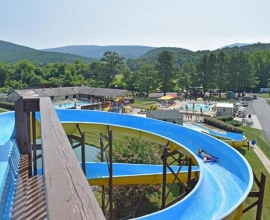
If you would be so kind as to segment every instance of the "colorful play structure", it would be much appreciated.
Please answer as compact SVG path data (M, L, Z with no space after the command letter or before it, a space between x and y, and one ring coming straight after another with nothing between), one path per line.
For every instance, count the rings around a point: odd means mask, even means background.
M76 110L56 110L57 115L67 135L74 135L78 128L85 133L94 131L105 134L109 131L118 136L128 136L142 139L154 142L166 146L170 152L178 152L187 156L193 163L191 175L198 178L195 186L184 198L170 206L149 215L138 218L137 219L157 220L158 219L183 219L187 220L202 219L240 219L243 211L243 203L247 197L253 185L253 174L250 165L242 155L236 150L223 141L213 137L214 133L210 135L185 127L174 124L152 119L123 114L100 111ZM14 163L19 156L19 153L17 149L15 125L15 116L14 112L0 113L0 121L1 125L0 136L0 196L1 200L0 215L3 219L10 219L13 204L14 188L5 189L7 182L12 180L13 186L16 182L18 174L18 164ZM162 183L162 167L141 165L113 164L114 169L113 183L118 184L141 183L142 181L150 183ZM106 164L98 163L86 165L86 177L90 183L95 185L108 183L108 173ZM199 147L219 158L219 162L212 164L203 162L196 153ZM37 128L40 122L45 120L36 112ZM45 138L44 134L40 133L40 129L35 129L36 136ZM182 179L186 178L187 174L180 173ZM46 170L43 175L49 175ZM177 166L172 168L176 170Z

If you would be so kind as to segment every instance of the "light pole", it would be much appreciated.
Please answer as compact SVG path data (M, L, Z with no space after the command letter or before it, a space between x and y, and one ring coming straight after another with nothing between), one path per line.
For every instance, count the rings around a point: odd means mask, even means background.
M21 81L20 79L21 83L21 87L22 87L23 81L23 75L24 71L22 69L21 71Z

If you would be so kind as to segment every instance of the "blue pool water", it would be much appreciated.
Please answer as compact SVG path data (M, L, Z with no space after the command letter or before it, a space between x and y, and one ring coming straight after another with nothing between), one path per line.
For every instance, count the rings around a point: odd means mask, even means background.
M57 109L65 109L75 107L75 103L76 103L76 107L77 106L89 105L89 103L85 101L76 101L76 102L72 102L64 103L64 102L62 103L54 104L54 108Z
M214 106L213 104L209 104L197 103L187 103L189 104L185 104L181 106L180 110L184 110L193 111L200 112L202 108L203 113L204 112L209 112L214 110L212 109ZM188 109L187 107L188 105Z

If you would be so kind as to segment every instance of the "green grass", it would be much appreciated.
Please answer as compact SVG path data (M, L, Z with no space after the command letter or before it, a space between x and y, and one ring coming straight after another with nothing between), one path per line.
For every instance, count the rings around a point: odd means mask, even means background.
M0 108L0 113L5 112L6 112L6 111Z
M149 108L155 101L155 100L147 98L148 97L136 97L134 101L133 107L142 108Z
M270 191L268 190L270 187L270 176L268 172L265 168L261 161L258 157L254 152L253 150L248 150L248 147L244 147L239 150L244 156L247 160L251 166L253 171L259 180L262 172L263 173L265 174L267 179L266 182L264 198L264 203L263 208L262 219L270 219ZM256 207L254 207L242 216L241 220L254 220L256 216ZM251 204L255 202L258 199L254 198L247 198L244 204L244 208ZM254 182L253 186L252 191L258 191L258 187Z
M259 158L258 157L254 152L253 150L250 150L245 146L238 150L247 160L252 168L253 172L254 172L258 179L260 179L261 173L265 174L267 179L266 182L264 200L262 219L270 219L270 191L268 190L270 187L270 175ZM241 129L243 129L246 136L249 140L255 137L261 136L263 138L267 141L263 134L263 131L258 129L250 128L251 127L242 126ZM256 207L254 207L246 213L244 214L243 215L241 219L246 220L251 220L255 219L256 215ZM256 198L247 198L245 202L245 207L246 207L256 201ZM254 182L253 186L252 191L258 191L258 187Z
M257 94L256 93L257 97L264 98L270 98L270 97L269 93L259 93L261 94Z

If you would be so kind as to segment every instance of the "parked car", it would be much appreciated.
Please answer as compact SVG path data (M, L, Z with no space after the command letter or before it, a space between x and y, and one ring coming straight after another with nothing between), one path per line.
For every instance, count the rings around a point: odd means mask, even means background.
M257 99L257 95L253 95L253 99Z
M241 104L240 102L241 106L246 107L248 106L248 103L246 102L241 102Z

